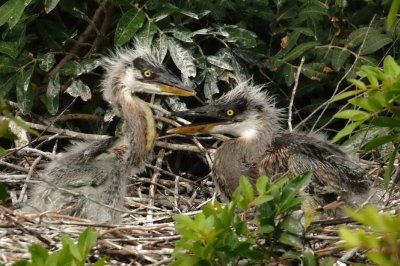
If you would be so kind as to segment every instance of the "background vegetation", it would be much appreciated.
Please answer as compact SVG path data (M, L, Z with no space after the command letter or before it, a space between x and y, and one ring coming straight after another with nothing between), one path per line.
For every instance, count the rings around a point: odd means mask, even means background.
M389 161L384 178L388 186L398 151L400 118L398 109L400 90L399 50L400 24L396 15L400 1L292 0L247 1L239 0L167 1L157 0L139 1L93 0L89 1L67 0L0 0L0 148L0 154L4 155L7 149L14 146L13 139L22 138L10 129L10 123L15 123L26 129L30 128L28 122L69 129L80 132L113 135L118 121L110 115L107 104L102 100L100 84L102 73L100 58L117 47L130 45L134 38L147 39L157 46L165 57L166 64L186 82L197 88L199 99L157 98L156 103L173 110L194 107L211 100L227 90L235 77L243 79L253 77L257 83L268 83L266 90L277 98L278 107L288 107L293 94L294 99L292 123L296 130L323 132L355 151L365 146L364 158L384 164ZM39 127L38 132L29 131L30 145L36 146L44 132ZM8 201L4 188L0 185L0 201ZM217 215L208 209L204 219ZM307 258L296 254L298 261ZM279 232L283 234L288 230L280 228ZM395 255L384 258L391 261ZM269 254L275 254L272 246ZM379 146L385 147L380 150L375 150ZM349 246L358 244L352 241Z

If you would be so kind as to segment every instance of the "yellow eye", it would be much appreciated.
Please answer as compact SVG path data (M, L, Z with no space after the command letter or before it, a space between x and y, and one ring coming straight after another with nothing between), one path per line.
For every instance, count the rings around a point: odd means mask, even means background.
M147 78L150 78L152 76L152 72L150 70L146 70L143 72L143 76Z
M226 112L227 115L229 116L233 116L235 112L234 111L233 109L228 109Z

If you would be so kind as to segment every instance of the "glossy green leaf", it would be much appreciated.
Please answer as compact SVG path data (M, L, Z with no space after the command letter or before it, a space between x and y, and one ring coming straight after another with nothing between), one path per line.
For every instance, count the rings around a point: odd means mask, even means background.
M242 192L244 197L247 202L251 202L254 198L253 188L251 184L247 178L243 176L241 176L239 181L240 189Z
M91 99L91 92L90 88L86 85L80 80L74 80L70 86L69 86L65 92L69 94L73 97L82 97L80 98L84 101Z
M221 57L215 56L207 56L207 61L211 64L220 68L228 70L233 71L233 68L228 61Z
M196 75L196 69L191 53L186 49L179 43L170 37L168 40L168 48L170 52L171 57L175 64L179 69L182 73L183 76L188 77L195 77Z
M375 34L369 34L367 39L366 39L364 44L360 52L360 55L367 55L372 53L393 42L392 38L385 34L377 33L373 33Z
M366 151L369 151L374 149L385 144L389 142L395 142L399 141L400 137L396 135L387 135L383 136L380 136L376 137L369 141L367 143L364 147L365 152Z
M49 53L43 54L39 54L37 58L40 61L39 68L47 72L55 65L56 61L54 53L50 52Z
M286 55L283 59L284 61L288 62L293 60L299 57L309 50L316 47L316 46L320 44L317 42L306 42L308 43L303 43L298 45Z
M399 76L400 74L400 67L394 59L389 55L385 57L384 62L384 72L388 74L390 76L395 78Z
M17 97L18 103L17 104L21 111L25 114L29 113L32 107L33 103L33 94L32 87L30 83L32 75L34 70L34 66L33 66L28 69L21 69L18 74L18 78L16 83L16 87Z
M279 238L278 241L281 243L298 248L302 248L302 243L299 237L291 234L287 233L284 232Z
M37 244L34 244L28 248L32 256L32 261L33 265L45 265L46 259L47 259L49 255L48 250L43 247Z
M269 180L267 176L262 176L258 178L256 182L256 189L259 195L263 195L265 192L266 191Z
M360 107L368 111L373 112L380 110L378 109L380 108L376 109L374 105L371 105L368 98L359 97L355 98L352 98L347 101L353 105L353 106Z
M16 62L16 61L10 58L11 57L4 56L0 56L0 73L10 73L17 72L19 68L19 66Z
M192 43L193 43L193 38L192 40L193 33L188 29L183 27L179 27L175 26L173 29L168 31L172 32L173 37L183 42Z
M341 49L334 49L332 53L332 57L331 62L332 66L335 71L339 71L344 65L351 54L350 51L345 48Z
M304 251L303 252L303 261L302 265L305 266L315 266L319 265L321 266L318 262L317 264L317 259L316 255L313 251L313 250L307 247L306 247Z
M0 86L0 99L4 99L8 94L11 89L12 88L13 88L17 79L18 74L8 74L4 75L0 75L0 80L2 84L2 86Z
M10 0L6 2L1 6L0 7L0 26L1 26L8 22L8 24L9 28L13 28L18 22L26 7L30 4L31 0Z
M375 118L370 122L373 124L373 125L383 127L389 127L391 128L400 127L400 118L396 117L386 117L380 116Z
M304 233L304 228L300 220L298 219L293 218L292 216L289 216L285 218L281 225L282 228L289 232L293 234L300 235Z
M398 12L400 9L400 0L393 0L390 7L389 12L386 19L386 31L389 32L391 31L394 24L396 20Z
M151 43L155 34L156 32L157 34L157 25L151 21L147 21L143 27L139 30L135 36L139 41L143 42L147 41L147 42Z
M51 12L57 5L60 0L44 0L45 4L45 11L47 14Z
M348 125L338 132L332 140L333 144L334 143L346 136L351 134L355 129L361 125L364 121L357 121Z
M362 91L368 90L367 89L367 87L365 83L359 80L355 79L348 79L348 81L354 85L355 87L356 85L356 88Z
M17 57L20 52L19 42L17 41L10 42L0 41L0 53L5 54L9 56L14 59Z
M352 121L364 121L370 118L371 115L368 113L363 111L357 110L346 110L339 112L334 115L335 118L348 119Z
M46 96L46 106L48 111L51 115L55 115L58 111L59 107L59 103L60 87L61 89L60 83L60 79L59 74L58 72L55 76L50 79L47 89Z
M120 46L128 42L134 35L143 25L145 20L145 13L141 10L138 11L130 10L123 14L123 15L119 20L116 29L115 33L114 40L115 45Z
M352 91L348 91L338 94L331 98L330 102L332 102L332 103L340 100L348 98L352 96L357 95L364 92L364 90L354 90Z
M310 64L305 64L302 66L301 73L309 78L309 79L314 80L320 81L322 79L328 74L324 73L324 69L325 65L322 63L308 63Z
M97 239L97 233L90 227L86 229L79 235L78 242L77 246L83 258L86 258L95 243Z
M237 43L243 48L252 48L256 46L257 35L254 33L248 30L239 27L234 25L227 25L219 28L219 33L226 37L225 40L227 42L232 42Z
M295 81L296 69L293 65L287 64L285 64L282 69L282 73L285 81L285 83L287 86L291 86L294 82Z
M375 90L377 91L371 91L368 96L368 102L371 107L373 107L373 110L380 111L384 108L389 106L389 99L386 99L386 96L384 92L380 90Z

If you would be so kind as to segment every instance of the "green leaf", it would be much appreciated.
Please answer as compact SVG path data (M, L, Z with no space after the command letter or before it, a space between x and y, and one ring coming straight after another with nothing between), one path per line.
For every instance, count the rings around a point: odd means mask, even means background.
M322 63L311 63L307 64L304 64L301 70L301 73L306 76L312 80L316 80L319 81L327 75L328 74L324 73L324 69L325 65Z
M225 58L214 56L207 56L207 58L206 58L209 63L220 68L228 70L233 71L233 68L227 60L225 60Z
M192 40L193 32L188 29L184 27L180 26L173 26L175 27L164 30L164 32L171 32L173 36L174 37L182 42L193 43L193 38Z
M296 235L300 235L304 233L304 228L300 220L298 219L293 218L292 216L287 216L283 222L282 221L281 228L282 228L286 230L288 232Z
M364 92L364 90L352 90L354 91L349 91L338 94L331 98L330 102L332 103L349 97L359 94Z
M390 76L394 78L398 77L400 74L400 67L394 59L389 55L385 57L384 62L384 73L386 73ZM400 0L399 1L400 3Z
M377 111L380 109L376 109L373 105L372 106L367 98L360 97L356 97L348 100L348 102L355 106L356 107L360 107L368 111L373 112Z
M317 260L316 256L313 251L313 250L307 247L306 246L305 250L302 255L303 255L303 261L302 265L305 266L316 266L321 264L317 264Z
M115 45L120 46L128 42L141 27L142 27L145 20L145 13L141 10L140 10L136 12L132 10L130 10L125 13L122 16L119 20L117 26L115 33L114 40Z
M2 86L0 86L0 99L4 99L7 95L13 86L14 86L17 79L18 74L14 74L10 75L9 74L5 75L0 75L0 79Z
M369 151L374 149L385 144L389 142L395 142L399 140L399 136L395 135L386 135L384 136L380 136L376 137L369 141L365 144L364 149L365 151Z
M45 11L47 14L51 12L57 5L60 0L46 0L44 1L45 3Z
M218 31L221 35L226 36L225 41L228 42L232 42L237 43L243 48L252 48L256 46L257 42L257 35L254 33L248 30L239 27L235 25L225 25L227 26L219 27Z
M332 55L331 63L333 68L335 71L339 71L343 66L351 54L350 51L345 48L341 49L337 49L333 50Z
M17 62L9 57L4 56L0 56L0 73L10 73L17 72L19 68L19 65L16 63Z
M352 121L364 121L370 118L371 115L368 113L363 111L357 110L346 110L339 112L334 115L335 118L348 119Z
M286 55L283 59L284 61L288 62L293 60L299 57L309 50L316 47L316 46L320 44L317 42L306 42L308 43L303 43L298 45Z
M81 253L83 258L86 258L95 243L97 239L97 234L93 229L89 227L90 228L85 229L80 235L78 239L78 245L77 243L78 248Z
M192 55L191 54L188 50L184 48L177 42L174 39L170 38L168 40L168 48L170 52L171 57L175 64L179 69L182 73L183 76L188 77L195 77L196 75L196 67L193 61Z
M379 90L380 91L370 91L368 97L368 102L369 106L371 106L374 111L381 111L381 110L389 105L389 99L386 99L385 93L384 92Z
M240 189L242 192L244 197L247 202L251 202L254 198L253 188L251 184L247 178L243 176L241 176L239 181L239 185Z
M20 42L16 41L9 42L1 41L0 42L0 53L2 53L7 55L14 59L17 57L20 52Z
M267 176L262 176L258 178L256 182L256 188L259 195L263 195L265 192L266 191L269 180Z
M385 46L393 41L388 35L379 33L371 33L365 41L364 45L360 51L360 55L366 55L371 54Z
M49 255L48 250L43 247L37 244L34 244L28 248L29 252L30 252L32 257L32 261L33 265L45 265L45 262Z
M271 195L263 195L259 196L252 202L256 205L261 205L274 199L275 198Z
M26 7L30 4L31 0L9 0L1 6L0 7L0 26L1 26L8 22L9 26L10 29L14 27L18 22Z
M303 246L301 241L300 238L294 235L285 232L279 237L278 242L291 246L298 248L302 248Z
M389 12L386 19L386 30L387 32L391 31L391 30L393 26L395 21L396 21L398 10L399 12L400 4L400 0L393 0L391 5L390 8Z
M394 117L387 117L379 116L372 120L371 123L376 126L385 127L395 128L396 127L400 127L400 118Z
M60 87L61 89L60 82L59 74L58 72L55 76L50 79L47 89L46 96L46 105L47 109L50 114L55 115L58 111L59 105L59 101Z
M285 83L287 86L291 86L294 82L295 81L296 69L293 65L287 64L285 64L282 69L282 73L285 81Z
M38 54L37 59L40 60L39 68L42 70L47 72L55 65L56 61L54 53L50 52L49 53L43 54Z
M70 86L69 86L65 92L69 94L73 97L82 97L80 98L84 101L91 99L91 93L90 88L86 85L80 80L74 80Z
M32 88L30 82L34 69L34 65L27 70L25 69L21 69L18 74L18 78L16 83L16 87L17 97L18 103L17 104L21 111L25 114L29 113L32 107L33 103L33 93Z
M333 143L337 142L337 141L346 136L351 134L357 127L361 125L364 121L357 121L348 125L338 132L332 140Z
M348 81L354 85L354 86L361 91L363 91L367 90L367 87L364 82L361 81L356 79L348 79Z
M136 40L137 39L141 42L147 42L152 43L153 38L158 29L157 25L151 21L147 21L140 31L139 30L135 36Z

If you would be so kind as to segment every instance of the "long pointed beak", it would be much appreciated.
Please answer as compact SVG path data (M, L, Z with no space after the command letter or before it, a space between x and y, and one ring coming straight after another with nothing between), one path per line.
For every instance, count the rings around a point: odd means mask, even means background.
M187 118L192 118L196 120L201 120L201 122L196 124L183 126L176 128L171 129L166 132L169 134L180 134L184 135L189 134L212 133L215 126L219 125L219 124L228 122L230 120L220 114L219 109L214 106L210 105L205 106L183 111L175 112L171 113L176 116Z
M182 126L180 127L167 130L167 133L170 134L177 134L186 135L193 134L208 133L212 133L212 129L216 126L215 125L214 123L210 123L208 124L192 125Z
M169 95L188 96L192 96L196 95L196 92L192 89L187 86L181 81L173 74L167 70L166 70L159 73L158 73L157 77L154 78L153 82L157 83L159 85L159 89L162 94Z

